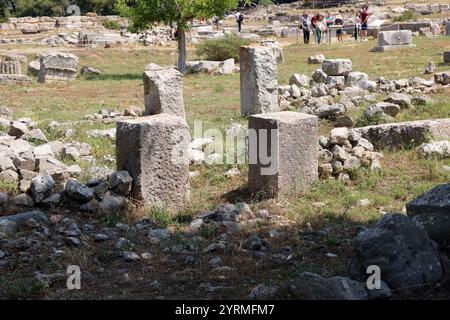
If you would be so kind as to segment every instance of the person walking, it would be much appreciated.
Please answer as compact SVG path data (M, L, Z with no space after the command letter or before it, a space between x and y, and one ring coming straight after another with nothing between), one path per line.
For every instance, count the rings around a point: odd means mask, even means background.
M239 11L238 11L235 16L236 17L236 21L238 26L238 32L240 33L242 29L242 25L244 20L244 14Z
M310 36L311 22L308 16L308 13L305 11L302 16L301 19L301 28L303 31L303 38L304 44L309 44Z
M356 16L354 18L354 37L356 41L358 41L361 25L361 21L360 17L361 13L359 10L356 14Z
M361 41L366 41L367 39L368 21L369 15L368 11L368 7L366 4L362 9L360 16L361 22Z

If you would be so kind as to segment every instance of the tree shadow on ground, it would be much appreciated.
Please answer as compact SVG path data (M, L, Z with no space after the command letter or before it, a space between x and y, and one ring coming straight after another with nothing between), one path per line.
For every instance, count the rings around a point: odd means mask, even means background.
M85 79L89 81L114 81L135 80L142 80L142 74L136 74L128 73L126 74L107 74L95 76L85 76Z

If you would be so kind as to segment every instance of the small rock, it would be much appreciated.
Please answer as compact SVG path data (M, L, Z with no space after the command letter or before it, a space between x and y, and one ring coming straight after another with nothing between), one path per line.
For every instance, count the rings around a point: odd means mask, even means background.
M123 251L123 257L126 262L137 262L141 260L141 258L137 253L129 251L125 251L124 253Z
M110 186L112 190L116 193L120 195L126 196L130 192L132 184L133 179L127 171L117 171L112 174L109 180Z

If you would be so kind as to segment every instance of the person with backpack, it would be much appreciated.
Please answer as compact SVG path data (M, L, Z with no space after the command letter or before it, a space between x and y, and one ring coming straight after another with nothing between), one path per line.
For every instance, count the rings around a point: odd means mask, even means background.
M242 28L243 20L244 22L244 16L242 12L238 11L235 16L236 16L236 20L238 25L238 32L241 32Z
M308 16L308 13L305 11L302 16L301 19L301 23L300 27L303 31L303 36L304 44L309 44L310 36L310 32L311 22Z

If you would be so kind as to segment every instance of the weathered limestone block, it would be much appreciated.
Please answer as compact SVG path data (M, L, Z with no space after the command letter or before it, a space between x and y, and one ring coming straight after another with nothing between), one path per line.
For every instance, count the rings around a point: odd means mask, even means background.
M360 133L362 137L370 141L376 149L387 148L416 147L423 143L428 142L432 139L450 139L450 118L444 118L446 119L424 120L385 124L362 127L353 129L355 131Z
M116 144L117 166L119 171L128 171L133 179L131 193L132 197L147 204L177 208L181 208L188 202L189 182L189 154L190 134L185 119L177 116L166 114L160 114L127 121L121 121L117 122Z
M395 31L392 31L380 32L378 40L378 45L380 46L399 45L410 44L413 42L412 37L412 32L409 30L399 30Z
M278 85L277 80L277 68L275 56L271 47L240 47L240 84L241 106L241 115L248 115L264 113L279 111L277 89Z
M144 90L145 110L145 114L152 115L164 113L182 117L185 117L183 94L183 75L177 70L173 68L159 66L155 64L151 64L146 67L144 75Z
M273 113L254 115L249 118L249 186L250 192L255 193L263 192L269 196L279 196L288 195L300 190L318 179L318 117L302 113L285 111Z
M0 74L0 85L13 85L21 83L28 83L32 82L32 81L28 76L19 74Z
M38 82L42 83L56 81L70 81L75 79L77 75L78 58L76 55L67 53L60 53L48 53L41 55L40 60L40 71L38 77Z
M22 74L21 67L21 65L19 61L0 61L0 74L18 74L18 75Z
M323 61L322 65L322 69L327 75L332 76L347 76L353 69L351 60L347 59L327 59Z
M397 30L395 31L384 31L379 33L378 40L378 46L372 49L372 51L386 51L398 49L416 47L413 43L412 32L411 30Z
M276 58L277 62L284 63L285 59L284 58L284 53L283 48L279 42L274 40L270 40L269 39L261 41L261 46L264 46L271 47L273 51Z

